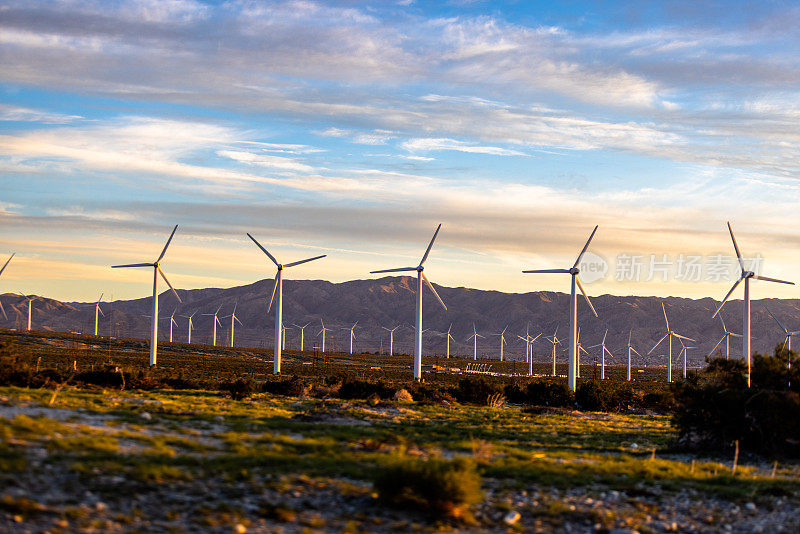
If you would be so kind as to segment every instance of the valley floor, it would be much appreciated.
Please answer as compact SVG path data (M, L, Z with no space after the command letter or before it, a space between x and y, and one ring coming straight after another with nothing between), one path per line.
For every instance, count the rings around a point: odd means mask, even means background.
M743 461L732 477L730 460L696 458L674 448L668 416L521 410L512 406L492 408L444 404L349 402L259 394L247 401L234 401L217 392L187 391L45 390L0 387L0 532L139 532L460 531L590 531L645 532L681 531L800 532L800 465L780 463L773 478L773 463ZM420 511L389 507L376 498L370 480L397 456L424 458L473 457L482 476L483 501L474 508L475 523L467 524L432 518Z

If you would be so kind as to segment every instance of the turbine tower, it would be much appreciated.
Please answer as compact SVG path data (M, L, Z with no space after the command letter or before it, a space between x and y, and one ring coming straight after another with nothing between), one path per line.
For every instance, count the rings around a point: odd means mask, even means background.
M98 336L99 317L101 314L104 318L105 316L100 307L100 303L103 297L103 293L102 292L99 298L95 305L95 309L94 332L94 336Z
M300 352L304 352L304 331L305 327L309 326L310 323L306 323L306 324L302 326L295 324L292 325L299 329L300 329L301 334L300 347Z
M161 253L155 262L149 263L145 263L118 265L112 266L112 268L147 267L151 267L154 269L153 288L152 316L151 321L150 360L150 367L157 365L157 344L158 322L158 276L160 275L168 285L180 303L182 302L179 296L160 268L159 263L163 258L172 239L177 229L178 225L175 226L166 243Z
M800 331L790 331L787 329L785 327L769 309L765 307L768 312L784 332L785 336L783 346L781 352L787 349L791 352L791 337L793 336L800 335Z
M793 285L795 283L757 275L752 271L748 271L745 267L739 248L734 236L730 222L727 224L741 270L740 278L734 284L729 292L724 298L712 317L718 314L730 296L740 283L744 280L744 296L743 301L744 305L743 320L743 355L747 365L747 382L749 388L750 386L751 362L750 301L750 278L760 280L785 284Z
M528 334L526 334L528 349L528 356L527 360L528 368L528 376L533 376L533 343L541 337L543 333L541 333L536 336L532 337Z
M506 342L504 335L508 327L507 325L500 333L492 334L495 336L499 336L500 344L500 362L504 361L504 351L503 353L504 346Z
M672 382L672 339L674 337L680 340L686 340L695 342L695 340L675 333L670 328L667 316L663 302L662 303L662 309L665 320L666 328L666 333L654 346L648 353L649 356L664 339L668 338L669 349L668 350L668 366L667 370L668 378L668 382Z
M627 346L627 354L628 358L627 371L627 381L631 381L631 352L635 353L641 357L641 355L632 345L631 340L632 334L632 330L629 330L629 340Z
M730 336L742 338L742 335L727 330L725 323L720 313L718 316L722 324L723 332L723 336L714 347L710 352L709 355L713 354L717 347L725 340L726 346L726 360L730 359L729 358L730 350Z
M188 315L183 315L179 316L188 319L188 326L187 343L191 345L191 336L193 328L194 328L193 323L193 316L198 312L196 311L191 314L187 316Z
M329 329L324 326L324 323L321 318L321 329L318 335L322 335L322 342L321 349L322 353L325 353L325 347L326 333L327 331L331 331L331 329Z
M580 353L582 352L588 356L589 354L583 347L580 340L580 328L578 328L576 340L576 377L580 379Z
M452 336L451 331L452 327L452 323L451 323L446 333L445 332L446 338L446 358L449 359L450 357L450 340L455 341L455 338Z
M177 326L177 323L174 318L174 317L177 310L176 308L171 315L170 318L170 324L169 343L173 342L173 326Z
M439 224L418 266L416 267L405 267L372 271L371 274L394 272L402 272L417 271L416 301L415 322L415 334L414 353L413 372L415 380L421 380L422 356L422 313L423 297L422 293L424 281L435 296L445 311L448 309L424 273L424 264L430 252L434 242L442 225Z
M32 295L27 295L20 292L18 293L28 301L27 308L27 331L31 331L32 327L32 302L40 297Z
M477 361L477 338L484 338L484 336L477 334L476 327L475 329L475 325L473 322L473 335L467 338L468 342L471 338L473 341L473 348L474 350L473 355L473 359Z
M594 348L601 347L601 380L605 380L605 357L606 353L613 358L612 354L606 347L605 343L607 335L608 329L606 329L601 344L599 344L589 347L590 349Z
M556 375L556 346L562 342L557 338L558 324L552 337L546 337L544 338L553 345L552 350L552 355L553 359L552 364L552 376L555 377Z
M216 346L217 342L217 328L218 324L221 328L222 325L218 317L218 315L223 305L220 305L217 310L213 313L205 314L200 314L203 316L212 316L213 318L212 346Z
M578 275L580 271L578 267L582 258L598 228L596 225L585 245L571 268L566 269L527 270L522 273L562 273L571 275L571 285L569 319L570 323L569 330L569 354L568 377L568 387L573 393L576 389L577 377L579 377L579 372L578 363L579 359L578 348L577 304L576 285L581 292L595 317L597 317L597 313L593 306L580 281Z
M230 333L230 347L233 348L235 339L234 335L235 333L235 323L237 322L243 326L241 322L235 312L238 305L238 299L235 304L231 315L222 318L230 318L231 322Z
M393 340L394 332L402 326L399 325L395 327L391 329L390 329L386 327L381 327L385 330L389 332L390 338L390 348L389 352L390 358L393 354Z
M280 374L281 370L282 328L282 284L283 278L282 273L283 269L295 266L319 259L324 258L326 255L317 256L289 263L284 265L279 263L253 236L248 233L247 235L269 258L275 265L277 269L275 279L272 295L269 302L267 314L270 310L274 299L276 307L275 318L275 328L274 359L273 374Z
M687 374L687 364L688 350L696 348L692 346L687 346L684 344L682 338L678 341L680 341L682 348L679 354L678 358L680 361L681 352L683 355L683 362L682 377L686 380Z

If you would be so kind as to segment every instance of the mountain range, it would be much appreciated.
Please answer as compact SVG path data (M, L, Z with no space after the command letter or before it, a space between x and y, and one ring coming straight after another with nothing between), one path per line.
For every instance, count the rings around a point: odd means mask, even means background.
M309 325L305 330L305 349L318 345L321 320L331 330L325 348L340 351L349 350L347 329L357 322L355 350L361 352L388 351L388 332L381 327L402 326L395 334L395 353L412 353L415 278L404 276L333 283L321 280L284 280L284 325ZM526 333L552 335L556 328L562 340L568 333L568 294L545 291L512 293L435 285L448 308L446 312L427 289L424 296L424 327L431 330L424 334L424 354L445 354L445 336L436 334L452 327L451 353L472 356L472 342L467 340L474 326L483 337L478 344L479 357L499 358L499 333L507 326L505 356L524 358L526 345L516 336ZM615 356L606 363L624 364L629 333L634 347L643 355L636 363L651 365L666 364L666 340L650 356L646 353L666 332L661 306L663 302L673 331L696 340L688 358L689 366L703 365L705 357L723 335L721 322L711 317L719 302L709 298L700 299L602 295L591 298L600 318L595 318L582 300L577 304L583 347L599 344L607 328L607 346ZM272 347L275 315L267 312L267 302L272 290L272 278L232 288L178 289L182 304L169 292L161 293L159 339L169 339L170 315L174 313L173 340L186 342L188 320L182 316L194 313L193 343L211 343L212 317L201 314L212 314L220 307L220 317L229 316L234 306L242 325L235 325L236 346ZM766 310L765 304L789 330L800 329L800 299L766 299L752 301L752 350L768 353L785 338L782 330ZM32 326L34 330L92 333L94 328L94 303L66 302L40 297L33 301ZM101 303L100 335L149 338L151 297ZM27 324L27 299L8 292L0 296L7 318L0 316L0 328L25 328ZM721 314L729 330L742 333L742 301L729 301ZM537 360L548 361L553 346L542 338L533 345ZM218 344L229 344L230 318L222 318L218 333ZM294 326L287 331L287 350L299 349L300 331ZM741 340L732 338L731 355L740 356ZM675 359L681 346L672 347ZM589 352L599 355L599 348ZM558 359L566 361L562 352ZM716 350L724 350L724 343Z

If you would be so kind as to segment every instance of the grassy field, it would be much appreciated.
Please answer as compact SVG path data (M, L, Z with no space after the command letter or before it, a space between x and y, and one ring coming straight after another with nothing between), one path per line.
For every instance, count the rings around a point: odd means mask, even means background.
M275 530L348 532L469 530L474 531L623 530L645 532L686 531L796 532L800 527L800 465L742 457L734 475L730 457L695 457L680 449L667 415L597 413L503 405L495 407L464 405L452 402L345 401L338 399L282 396L260 393L238 402L217 391L185 390L36 389L1 387L0 392L0 531L271 532ZM422 462L466 458L475 464L483 494L467 519L433 514L415 505L392 506L378 498L372 481L400 459ZM84 339L69 347L62 336L14 337L45 365L85 367L113 362L132 366L146 361L145 345L132 339L89 349ZM227 377L270 372L266 353L180 346L164 349L158 372L214 373ZM293 360L299 370L327 364L340 366L355 374L370 371L365 362L348 367L348 357L337 355L302 367L302 361L314 355L302 355Z

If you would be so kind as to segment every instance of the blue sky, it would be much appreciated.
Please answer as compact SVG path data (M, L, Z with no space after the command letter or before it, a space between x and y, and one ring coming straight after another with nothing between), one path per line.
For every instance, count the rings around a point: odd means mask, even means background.
M273 274L244 233L250 231L285 261L327 252L330 257L292 272L290 277L341 280L368 277L369 270L404 264L420 256L437 222L445 225L427 271L436 283L513 291L568 288L565 280L521 275L521 269L569 266L595 223L601 226L592 250L609 261L609 276L591 284L591 293L724 296L728 282L713 280L618 280L613 276L619 255L661 256L732 254L724 221L731 219L745 254L762 256L764 275L793 279L798 261L798 155L800 7L792 3L604 2L307 2L91 1L0 1L0 228L0 253L18 252L1 282L3 291L26 291L67 299L89 299L102 291L122 299L148 293L146 273L108 269L110 264L154 259L173 224L181 226L164 265L174 284L187 288L244 284ZM797 296L795 288L759 283L753 296Z

